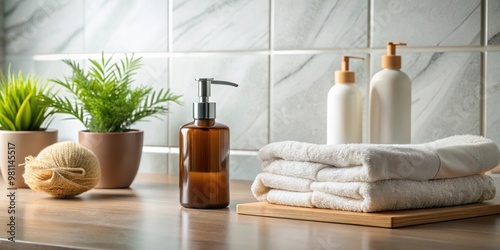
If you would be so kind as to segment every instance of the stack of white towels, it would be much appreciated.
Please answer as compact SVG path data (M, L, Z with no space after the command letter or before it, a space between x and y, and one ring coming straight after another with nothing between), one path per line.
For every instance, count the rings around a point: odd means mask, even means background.
M407 145L350 144L332 145L321 145L289 141L272 143L259 150L259 157L264 170L256 178L251 188L253 194L258 200L276 204L305 207L311 207L363 212L371 212L449 206L481 202L495 197L496 190L494 180L484 173L499 165L500 153L496 144L487 138L471 135L461 135L442 139L430 143Z

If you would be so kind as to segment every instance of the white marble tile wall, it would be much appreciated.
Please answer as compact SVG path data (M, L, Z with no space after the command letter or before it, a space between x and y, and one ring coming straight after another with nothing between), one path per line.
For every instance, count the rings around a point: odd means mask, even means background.
M364 0L340 1L334 1L324 0L320 1L286 0L275 0L274 26L274 49L301 49L344 48L358 47L362 48L367 46L367 40L368 8L367 10L368 1Z
M198 1L196 0L172 0L172 35L173 51L215 51L238 50L260 50L269 48L270 12L270 5L268 0L243 0L231 1L209 0Z
M372 43L374 47L383 47L387 41L397 40L406 41L412 46L446 46L469 45L479 45L481 36L481 0L448 0L444 1L424 0L419 1L407 0L372 0L373 10L371 20Z
M103 51L108 52L151 52L166 51L168 48L168 1L162 0L132 1L128 0L85 0L84 3L84 52L99 53Z
M488 0L487 11L487 23L486 21L487 28L487 37L486 37L488 46L489 45L500 45L500 0Z
M28 55L54 53L81 53L84 42L83 35L83 15L84 1L56 0L42 0L38 1L28 0L6 0L1 2L4 4L4 28L6 44L5 45L6 56L21 55Z
M477 52L428 52L408 53L402 52L402 69L410 78L412 82L412 143L423 143L458 134L480 134L481 128L481 54ZM372 73L381 69L381 55L386 52L377 52L372 54Z
M486 136L494 140L500 144L500 50L495 52L487 52L487 66L486 89L486 115L485 119L486 127Z
M277 141L290 140L305 141L313 143L326 143L326 108L328 91L334 85L334 71L340 69L342 53L333 53L329 54L297 55L277 55L274 59L274 74L272 86L273 90L271 97L272 102L270 127L271 131L270 138L272 142ZM356 60L351 60L350 65L350 70L356 72L356 84L361 89L364 96L366 96L367 83L365 62ZM366 57L366 55L350 53L352 55Z
M235 149L254 150L266 145L268 136L269 82L268 78L269 64L269 56L263 55L216 55L214 56L197 56L175 57L171 59L171 79L172 91L183 95L184 106L174 105L171 110L169 131L170 135L169 145L178 147L178 129L183 125L192 121L192 102L198 102L198 94L196 77L212 77L223 80L231 81L240 85L236 88L228 86L212 85L210 101L216 102L216 120L230 127L231 139L231 147Z
M364 62L352 61L352 68L357 74L357 83L364 95L365 110L364 139L367 131L366 96L370 77L380 69L380 59L387 41L406 41L409 47L397 49L403 57L403 69L412 78L412 143L421 143L460 133L482 134L500 143L500 38L500 0L397 0L196 0L0 0L1 19L4 69L11 63L13 70L33 71L45 77L61 77L70 72L59 58L71 57L79 60L105 53L135 53L143 58L144 65L137 77L137 84L147 84L156 88L169 87L176 93L183 95L184 106L173 105L169 114L163 118L138 123L135 127L145 130L145 146L158 148L159 152L145 151L140 172L178 174L178 127L192 119L192 104L197 98L194 77L213 77L238 83L238 88L214 86L212 99L217 102L218 120L231 127L231 147L236 153L231 156L232 178L253 179L261 169L255 156L259 148L273 141L296 140L324 144L326 125L326 94L333 83L333 72L339 68L341 55L359 55L367 58ZM50 125L60 130L60 140L76 140L78 131L82 126L75 121L63 121L59 117Z

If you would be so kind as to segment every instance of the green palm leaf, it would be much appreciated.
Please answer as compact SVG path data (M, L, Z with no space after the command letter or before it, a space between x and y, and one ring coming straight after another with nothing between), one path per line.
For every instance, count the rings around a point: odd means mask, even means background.
M169 90L156 92L150 87L141 86L133 87L133 77L141 67L141 58L134 59L133 55L112 64L112 57L106 59L103 52L100 60L89 59L89 68L87 74L77 63L70 60L63 60L73 71L72 76L62 79L52 79L51 81L63 87L74 97L75 101L56 97L51 104L55 112L68 114L81 121L87 129L93 132L121 132L129 129L132 124L147 117L154 116L168 112L168 102L180 103L180 96L171 94Z

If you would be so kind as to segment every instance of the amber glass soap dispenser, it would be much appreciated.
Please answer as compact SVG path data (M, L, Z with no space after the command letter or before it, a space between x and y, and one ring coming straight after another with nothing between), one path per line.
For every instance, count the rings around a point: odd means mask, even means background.
M211 84L219 84L237 87L238 85L234 83L223 81L218 81L211 78L197 78L199 102L193 104L193 115L194 121L184 125L180 128L179 135L179 167L180 202L183 207L192 208L224 208L228 206L230 201L229 192L229 162L230 140L229 128L225 125L215 121L216 113L216 104L208 101L211 94Z

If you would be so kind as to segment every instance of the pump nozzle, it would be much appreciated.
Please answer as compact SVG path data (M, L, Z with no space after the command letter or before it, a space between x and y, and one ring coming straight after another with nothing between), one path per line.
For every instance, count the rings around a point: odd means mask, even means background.
M406 46L406 43L398 42L387 42L387 55L382 56L382 68L387 68L400 69L401 67L401 56L396 55L396 46Z
M193 117L196 119L214 119L216 115L216 104L208 102L211 95L211 84L215 84L226 85L237 87L238 85L234 83L225 81L214 80L214 78L197 78L194 80L198 81L198 89L199 103L193 103Z
M354 83L355 81L355 76L354 72L349 71L349 59L359 59L364 60L364 58L362 57L347 56L343 56L342 59L341 70L339 71L335 71L335 82L338 83Z

